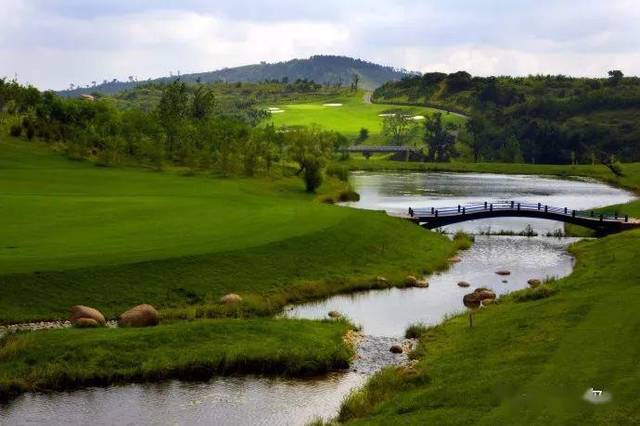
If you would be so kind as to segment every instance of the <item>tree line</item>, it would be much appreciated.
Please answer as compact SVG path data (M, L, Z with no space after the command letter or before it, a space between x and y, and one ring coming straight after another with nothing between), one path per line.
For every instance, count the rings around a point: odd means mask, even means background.
M185 167L194 170L206 170L226 176L242 175L251 176L272 174L276 165L296 164L296 173L304 179L307 190L312 192L322 183L323 171L335 148L348 142L342 135L317 128L276 129L273 125L261 125L270 115L253 103L237 99L232 108L228 103L221 105L211 87L203 84L188 85L178 79L161 87L159 102L153 108L145 109L133 107L122 108L111 98L63 98L50 91L42 93L35 88L0 79L0 115L14 137L37 138L52 144L61 144L70 158L89 159L106 166L120 163L133 162L159 168L169 165Z
M493 161L554 163L610 161L612 157L627 161L640 161L640 78L626 77L620 70L611 70L606 78L576 78L559 75L540 75L524 77L474 77L463 71L450 74L434 73L408 77L398 82L390 82L374 91L374 100L381 102L393 102L432 106L454 111L461 111L470 116L466 126L458 131L457 156L472 161Z

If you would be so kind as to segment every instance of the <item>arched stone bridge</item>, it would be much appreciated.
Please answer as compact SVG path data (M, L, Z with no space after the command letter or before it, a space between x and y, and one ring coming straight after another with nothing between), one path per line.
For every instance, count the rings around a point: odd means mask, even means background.
M616 213L611 217L595 211L581 211L565 208L553 207L539 203L535 204L511 201L507 202L493 203L485 202L481 204L441 208L408 208L408 219L428 229L438 228L447 225L473 220L498 217L523 217L553 220L577 225L593 229L599 234L609 234L635 228L640 228L640 220L624 216L620 216Z

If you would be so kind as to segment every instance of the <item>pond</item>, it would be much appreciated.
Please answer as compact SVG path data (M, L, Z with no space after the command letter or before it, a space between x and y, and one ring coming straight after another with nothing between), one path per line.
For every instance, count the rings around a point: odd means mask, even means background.
M564 277L572 271L573 260L565 248L577 239L572 238L477 236L473 248L460 254L462 261L453 265L449 270L429 277L429 288L379 290L351 295L340 295L321 301L287 308L285 316L322 319L330 310L339 310L361 325L366 336L359 350L359 357L350 370L312 379L293 379L253 377L222 377L203 383L173 381L157 384L135 384L48 394L26 394L0 407L0 424L104 425L117 424L157 424L302 425L319 416L326 418L335 416L342 400L351 390L363 384L368 376L383 366L403 361L406 355L389 353L390 345L401 342L405 327L411 323L437 324L447 316L463 311L462 296L476 287L487 286L502 294L525 287L529 278ZM355 189L362 195L360 201L348 204L355 208L382 209L392 213L405 212L408 207L438 207L487 201L511 200L533 202L577 209L586 209L630 201L634 197L631 193L590 181L557 179L533 176L511 176L491 174L415 173L355 173L352 178ZM452 225L447 231L463 230L473 232L508 230L518 232L530 225L542 235L563 228L561 223L524 218L497 218ZM512 274L505 278L494 273L499 269L508 269ZM457 287L459 281L469 281L471 288Z

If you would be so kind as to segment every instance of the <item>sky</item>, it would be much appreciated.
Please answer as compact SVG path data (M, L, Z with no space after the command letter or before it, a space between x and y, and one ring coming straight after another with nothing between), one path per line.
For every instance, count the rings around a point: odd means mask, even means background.
M0 0L2 9L0 20L0 75L45 89L65 89L72 83L84 85L111 79L127 80L130 75L140 80L180 73L200 72L267 61L274 62L320 54L339 54L422 72L466 70L474 75L500 75L561 74L579 76L604 76L609 69L620 69L627 75L640 75L640 0L434 0L325 0L319 1L299 0Z

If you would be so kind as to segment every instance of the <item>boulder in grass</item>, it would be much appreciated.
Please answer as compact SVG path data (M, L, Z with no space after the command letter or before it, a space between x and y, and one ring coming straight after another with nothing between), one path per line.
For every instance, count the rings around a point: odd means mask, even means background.
M242 301L242 297L237 294L231 293L224 296L220 299L220 302L226 304L231 304L238 303Z
M465 281L461 281L457 283L458 286L464 288L470 287L470 283L469 283Z
M135 306L135 307L127 311L120 316L119 323L120 327L145 327L154 326L158 324L160 320L158 312L153 306L146 304Z
M511 272L507 270L499 270L495 273L501 276L507 276L511 274Z
M529 279L528 281L528 285L533 288L539 287L542 283L542 281L538 279Z
M71 316L69 320L74 326L77 321L83 318L93 319L98 325L102 326L106 325L106 320L102 313L96 309L89 307L81 305L77 305L70 308Z
M395 354L398 354L403 353L403 349L401 345L392 345L389 350L391 350L389 351Z
M96 328L100 326L100 324L95 320L91 318L87 318L83 317L76 320L73 324L74 327L79 328Z

